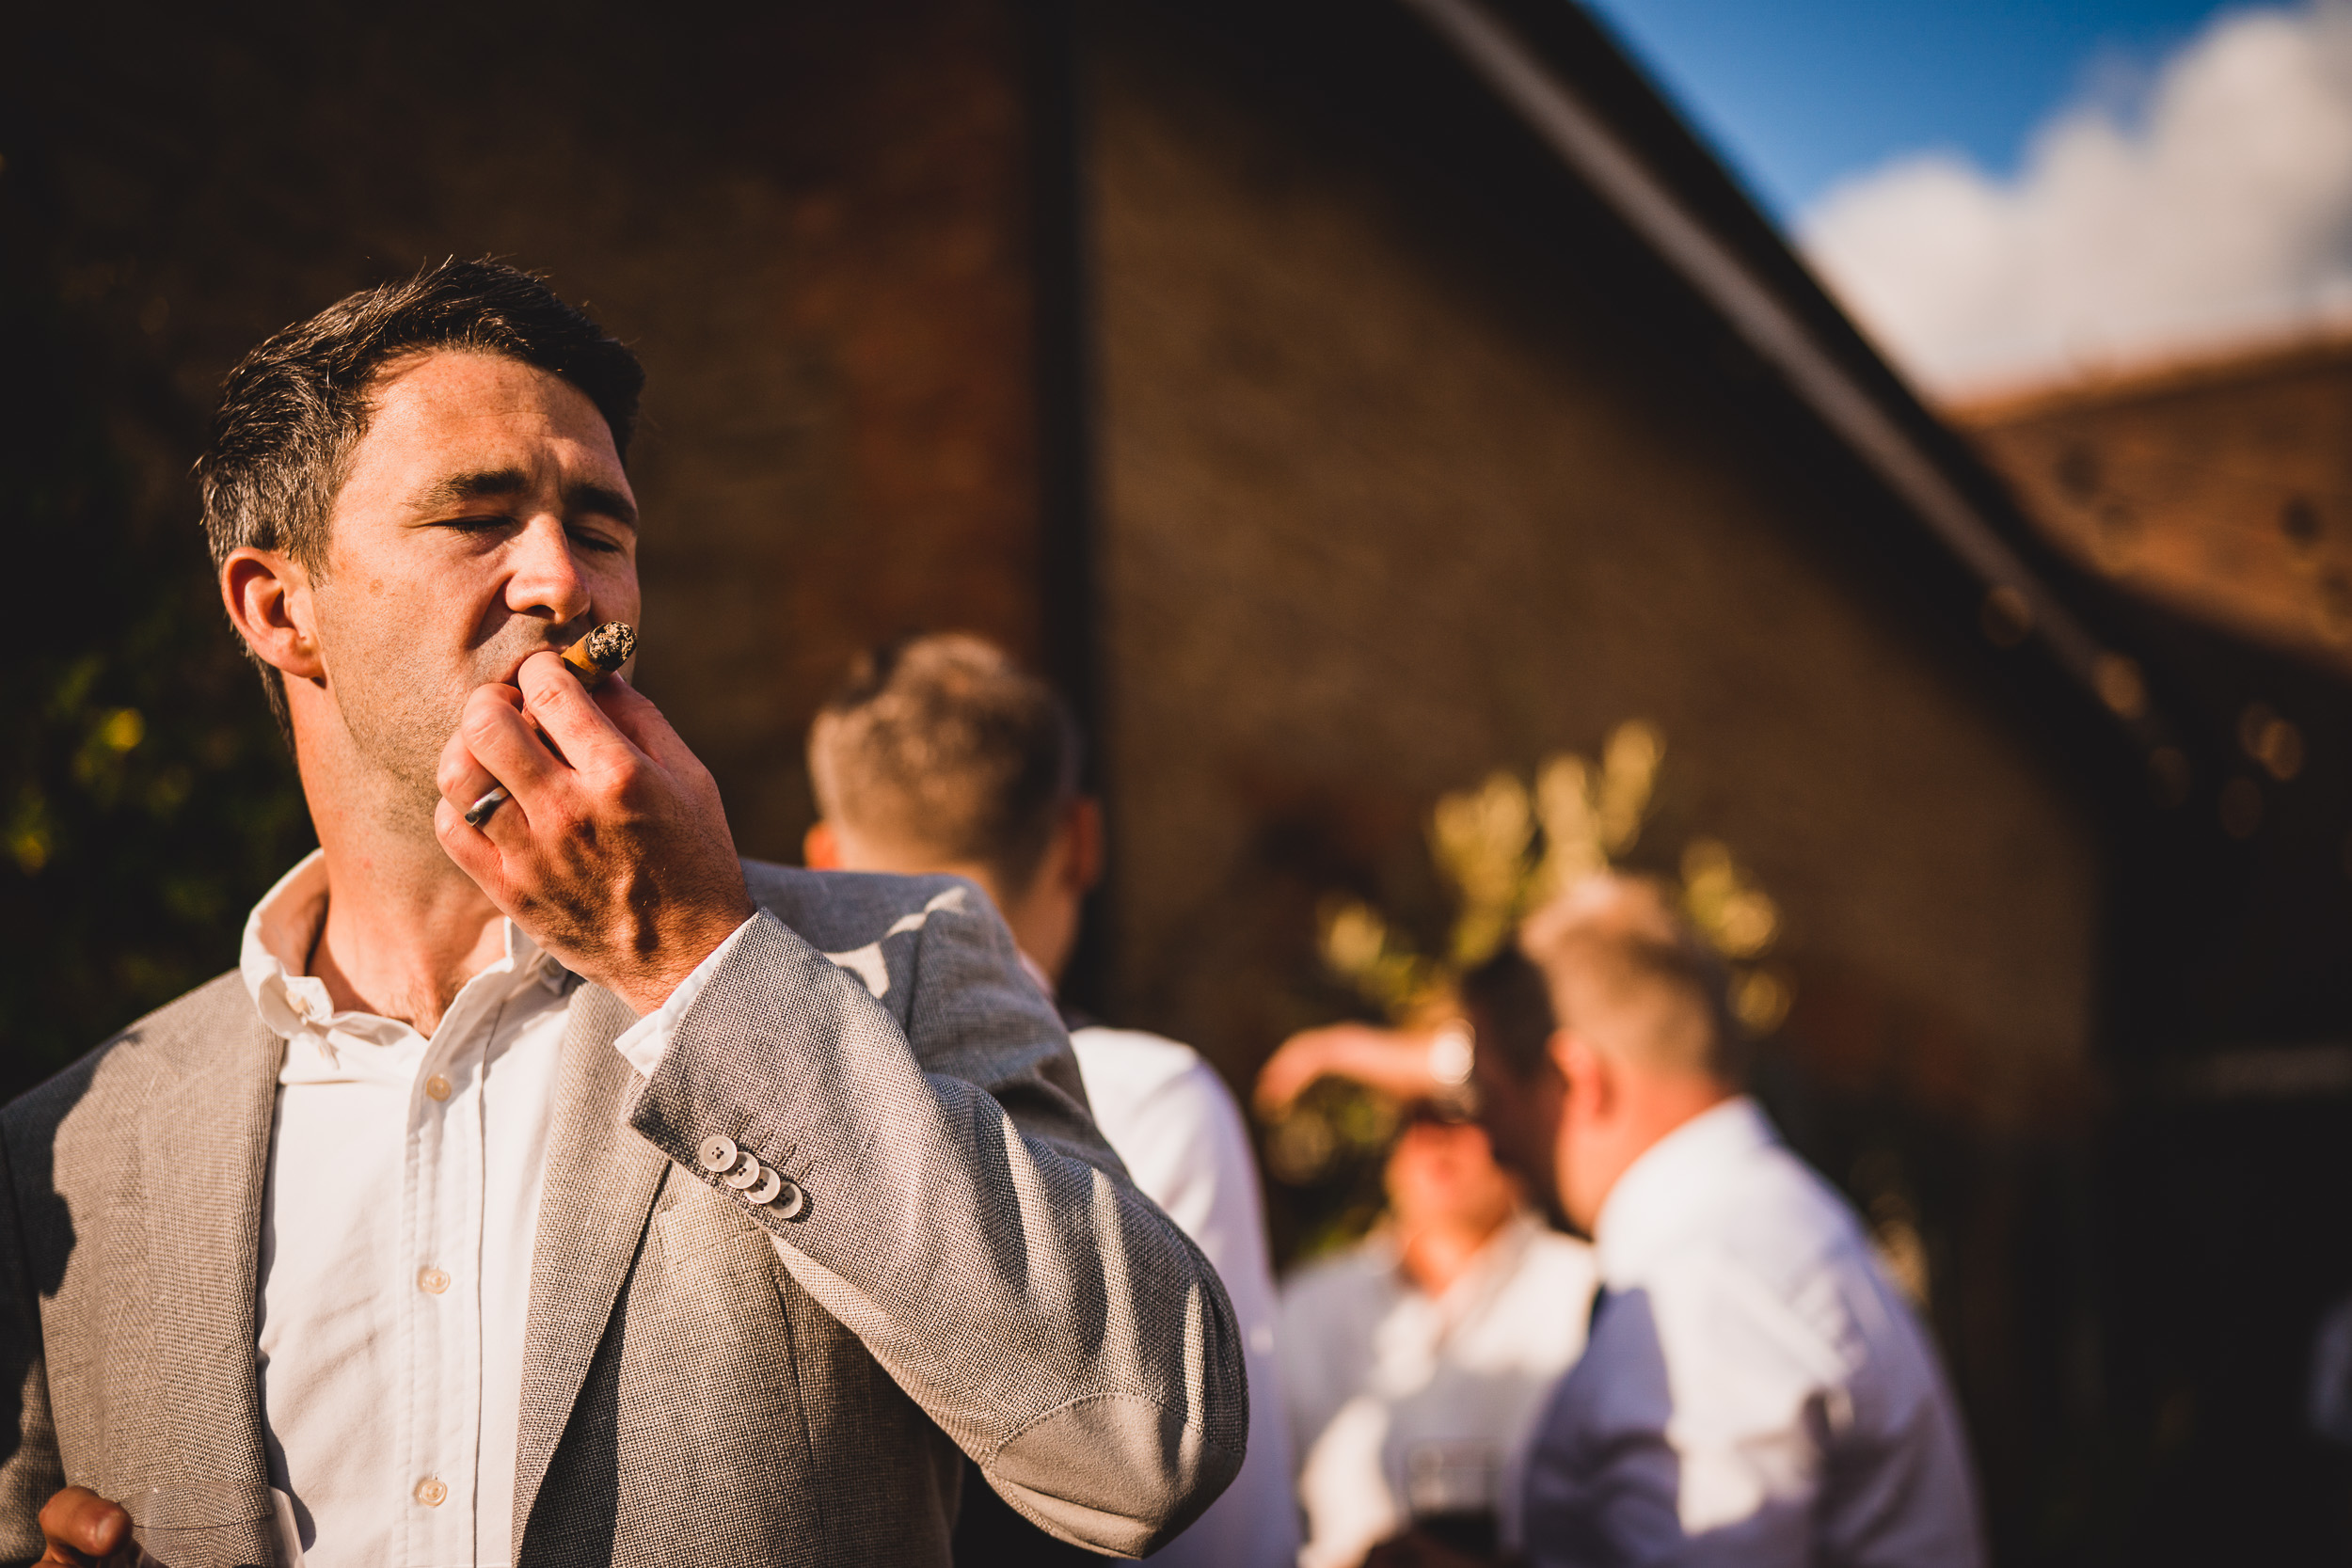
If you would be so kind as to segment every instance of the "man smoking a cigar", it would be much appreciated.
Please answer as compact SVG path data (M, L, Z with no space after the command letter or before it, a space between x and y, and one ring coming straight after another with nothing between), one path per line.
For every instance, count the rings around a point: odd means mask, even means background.
M272 1487L285 1495L311 1563L944 1563L963 1452L1027 1516L1071 1541L1134 1556L1183 1528L1235 1472L1248 1419L1240 1341L1215 1272L1130 1181L1089 1118L1065 1034L984 901L949 878L833 877L738 862L712 780L651 705L617 677L590 693L553 653L600 621L637 621L636 510L623 464L643 374L628 352L525 274L457 262L350 298L267 341L234 372L199 473L225 602L288 726L322 847L255 908L239 968L151 1016L0 1114L0 1378L19 1407L0 1481L0 1558L80 1561L121 1547L127 1502L211 1507L211 1561L268 1562ZM496 784L512 798L475 828L461 815Z

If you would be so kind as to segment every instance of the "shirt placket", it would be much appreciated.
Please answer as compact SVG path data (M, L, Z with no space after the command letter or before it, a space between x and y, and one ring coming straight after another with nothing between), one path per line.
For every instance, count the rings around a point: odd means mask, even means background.
M411 1406L404 1470L406 1560L415 1565L469 1564L474 1555L481 1403L482 1347L480 1269L485 1198L483 1082L486 1042L500 1008L471 986L429 1045L411 1092L402 1266L405 1274L393 1287L404 1306L406 1377Z

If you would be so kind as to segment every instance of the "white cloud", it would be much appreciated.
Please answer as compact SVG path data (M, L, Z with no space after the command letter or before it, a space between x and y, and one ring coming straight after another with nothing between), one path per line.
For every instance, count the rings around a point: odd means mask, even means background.
M2220 17L2163 67L2134 112L2092 105L2067 110L2041 130L2016 179L1995 180L1959 157L1933 154L1902 159L1833 189L1798 226L1806 255L1865 328L1929 391L1951 396L2206 348L2237 340L2352 321L2352 0L2318 0L2307 9L2242 11Z

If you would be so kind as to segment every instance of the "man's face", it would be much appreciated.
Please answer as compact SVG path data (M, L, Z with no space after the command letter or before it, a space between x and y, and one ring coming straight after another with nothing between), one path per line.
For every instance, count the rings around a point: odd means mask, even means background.
M1400 1221L1410 1227L1424 1224L1485 1234L1507 1219L1519 1202L1519 1184L1495 1161L1487 1134L1479 1125L1419 1119L1409 1123L1391 1152L1383 1178L1389 1199Z
M483 683L509 682L531 652L565 643L603 620L638 621L635 502L607 424L588 397L557 376L502 356L442 350L393 367L373 388L374 410L331 511L326 571L312 594L328 692L359 753L412 795L428 824L437 797L436 767L469 693Z

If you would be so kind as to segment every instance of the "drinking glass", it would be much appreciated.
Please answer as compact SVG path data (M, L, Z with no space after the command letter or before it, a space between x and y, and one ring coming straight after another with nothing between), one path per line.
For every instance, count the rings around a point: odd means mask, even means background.
M1480 1441L1437 1441L1414 1443L1406 1449L1406 1504L1415 1528L1455 1549L1476 1556L1491 1555L1497 1548L1502 1452L1497 1445Z

